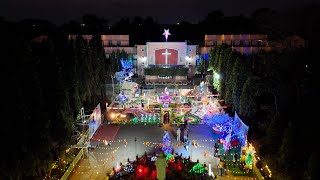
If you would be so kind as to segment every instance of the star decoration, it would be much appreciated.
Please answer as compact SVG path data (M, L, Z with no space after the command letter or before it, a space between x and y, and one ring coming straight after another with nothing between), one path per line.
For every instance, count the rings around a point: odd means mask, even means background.
M169 33L169 29L165 30L167 29L164 29L164 33L161 35L164 35L167 42L167 40L169 35L172 35Z

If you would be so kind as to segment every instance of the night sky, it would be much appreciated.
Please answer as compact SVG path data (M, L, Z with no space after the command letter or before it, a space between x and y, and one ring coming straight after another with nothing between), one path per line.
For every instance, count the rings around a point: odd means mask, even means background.
M249 15L256 9L264 7L268 7L277 10L290 7L297 7L307 3L319 1L317 0L161 0L163 1L155 0L0 0L0 16L4 17L8 20L19 20L31 18L36 19L45 19L58 24L72 20L76 20L80 21L81 16L88 13L97 15L105 18L111 21L117 20L121 17L148 16L154 17L159 23L175 23L183 20L196 23L200 20L203 20L207 13L214 10L222 10L226 16L230 16L242 14Z

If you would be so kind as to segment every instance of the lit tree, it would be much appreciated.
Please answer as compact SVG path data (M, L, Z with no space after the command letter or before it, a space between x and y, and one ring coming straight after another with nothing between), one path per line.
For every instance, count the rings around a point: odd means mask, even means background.
M122 85L123 81L130 81L131 83L131 78L134 74L134 67L133 69L132 64L131 62L127 60L122 59L120 60L122 68L122 69L123 70L116 73L116 77L117 79Z
M162 145L163 143L162 150L163 150L165 155L167 155L171 153L172 151L172 149L170 137L168 132L166 131L163 137Z

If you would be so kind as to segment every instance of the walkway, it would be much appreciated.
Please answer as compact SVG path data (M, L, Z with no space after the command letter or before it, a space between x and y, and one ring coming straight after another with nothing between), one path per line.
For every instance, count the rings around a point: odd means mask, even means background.
M214 141L212 140L214 136L210 127L206 125L189 125L189 139L194 140L198 143L198 147L190 146L188 151L182 146L177 146L176 135L176 131L177 127L175 126L164 125L163 127L159 127L156 125L105 125L99 128L97 133L94 137L95 140L106 140L112 143L106 145L102 142L97 142L99 146L91 150L88 155L88 158L83 159L78 165L75 171L72 175L70 179L75 180L95 180L93 179L104 180L106 177L107 173L111 172L112 168L117 166L120 162L125 163L128 159L132 160L135 159L136 155L141 156L146 152L150 155L155 152L160 151L160 147L155 147L151 144L157 144L161 143L164 130L168 130L173 145L174 151L187 157L190 156L193 161L199 160L200 163L206 163L207 165L211 164L215 174L219 174L214 164L216 164L216 158L212 157L213 153ZM223 175L222 177L218 175L218 178L223 180L228 179L234 179L235 177ZM241 177L237 176L236 179L254 179L247 177ZM149 145L145 145L144 142L149 142Z

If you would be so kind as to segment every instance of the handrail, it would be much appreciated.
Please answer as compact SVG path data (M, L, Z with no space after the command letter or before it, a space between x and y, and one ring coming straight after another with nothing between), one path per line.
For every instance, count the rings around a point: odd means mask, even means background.
M84 151L85 150L81 149L75 158L69 166L68 168L63 175L60 180L67 180L70 175L73 171L79 161L82 157L84 153Z

